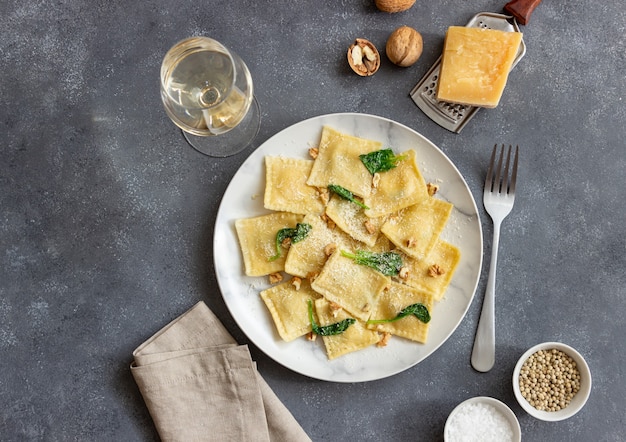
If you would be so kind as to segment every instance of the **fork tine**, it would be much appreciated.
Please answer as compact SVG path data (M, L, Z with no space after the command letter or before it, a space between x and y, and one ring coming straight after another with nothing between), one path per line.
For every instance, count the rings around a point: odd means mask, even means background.
M500 150L500 154L497 166L494 186L492 190L495 192L500 193L502 188L501 185L501 177L502 167L504 152L504 144L503 144L501 149Z
M518 159L518 153L519 147L520 146L516 145L515 154L512 171L511 179L509 187L509 193L513 196L515 192L516 180L517 173Z
M508 182L509 172L510 160L512 147L510 144L507 153L505 166L503 170L502 185L501 183L500 193L502 193L507 194L508 192L509 180ZM502 154L504 154L504 143L502 146L502 150L503 150Z
M489 190L487 191L492 191L492 182L494 166L497 149L498 144L495 144L492 153L488 169L486 176L485 184L484 188Z

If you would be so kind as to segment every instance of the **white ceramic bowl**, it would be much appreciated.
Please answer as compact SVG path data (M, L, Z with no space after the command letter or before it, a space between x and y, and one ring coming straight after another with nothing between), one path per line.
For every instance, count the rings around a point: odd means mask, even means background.
M521 431L519 423L513 411L504 403L492 397L481 396L471 398L466 400L455 407L447 419L444 429L444 442L454 442L458 440L454 438L454 432L453 427L458 418L464 411L468 412L472 405L481 404L488 405L492 407L503 417L508 421L512 434L512 442L521 442ZM487 418L484 422L475 419L473 415L472 429L485 430L482 424L486 426L493 420ZM481 440L488 440L484 438Z
M520 405L527 413L536 418L545 421L560 421L568 418L574 415L583 408L590 394L592 382L591 374L588 366L584 358L574 349L566 344L555 342L546 342L534 346L528 350L522 355L517 363L513 372L512 383L515 396ZM555 349L562 351L574 360L580 373L580 389L566 407L558 411L546 411L538 410L531 405L522 395L519 384L519 377L520 371L525 361L533 354L540 350L548 350Z

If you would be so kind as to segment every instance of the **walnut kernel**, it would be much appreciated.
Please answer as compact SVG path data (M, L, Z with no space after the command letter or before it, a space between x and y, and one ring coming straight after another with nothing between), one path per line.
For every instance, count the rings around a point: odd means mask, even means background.
M323 204L326 205L329 201L330 197L330 193L328 189L329 188L317 188L318 194Z
M376 227L370 220L366 220L365 222L364 220L364 225L365 229L369 234L373 234L377 231Z
M271 284L275 284L281 282L283 279L283 277L281 273L273 273L269 275L269 283Z
M337 249L337 244L333 243L330 243L326 245L324 249L324 254L328 257L332 255Z
M378 51L372 43L365 39L357 38L353 44L348 49L347 56L348 62L353 71L360 76L370 76L376 73L380 66L380 56Z
M431 183L427 183L427 190L429 195L432 196L436 194L439 189L439 186L436 184Z
M332 301L330 302L329 303L329 308L331 312L331 315L335 318L338 316L339 312L342 308L340 305Z
M300 277L294 276L291 281L291 284L294 286L295 290L300 290L302 280Z
M441 268L438 264L434 264L429 267L428 272L429 276L434 277L436 277L444 274L445 270Z
M379 341L377 342L376 346L379 347L385 347L388 343L391 337L391 333L385 332L381 334L381 336Z
M410 271L409 267L406 266L402 266L399 271L398 276L400 279L404 280L408 279L409 275L410 275Z

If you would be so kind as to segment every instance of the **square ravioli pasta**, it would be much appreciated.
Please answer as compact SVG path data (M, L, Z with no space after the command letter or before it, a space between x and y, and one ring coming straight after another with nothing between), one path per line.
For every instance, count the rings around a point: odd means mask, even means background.
M379 295L389 282L390 278L367 266L356 264L353 260L342 255L338 248L330 257L319 274L311 284L313 289L324 296L328 300L339 305L356 318L365 321L370 317L371 311L376 302Z
M443 297L448 287L460 261L461 255L460 250L451 244L439 239L427 257L420 259L415 259L407 256L403 256L403 261L406 272L402 281L407 285L425 290L433 294L435 301L440 301Z
M287 342L291 341L311 331L311 325L308 314L308 301L312 302L321 297L321 296L311 289L310 284L307 280L302 280L295 278L290 281L287 281L262 291L260 295L268 309L276 326L277 331L282 339Z
M328 256L327 251L327 247L348 247L352 242L351 238L339 229L333 229L329 228L326 222L316 215L306 215L302 222L311 226L311 230L307 236L301 241L290 246L285 263L285 270L288 274L305 278L320 272L326 261Z
M383 217L379 218L371 218L366 215L361 207L334 194L326 206L326 215L342 230L356 240L362 242L371 247L375 245L380 235L380 229L385 220Z
M368 329L361 321L357 321L351 325L341 334L328 336L322 336L328 359L331 360L349 353L363 349L379 342L380 336L378 332ZM325 326L335 323L353 317L342 309L331 308L331 304L326 298L320 298L315 301L315 309L320 325Z
M310 174L314 161L310 160L283 157L267 156L265 160L266 172L266 182L264 196L264 208L271 210L289 212L305 215L310 213L315 214L321 214L324 210L324 206L317 188L307 185L306 182Z
M364 212L368 216L374 218L391 214L429 199L429 195L426 183L416 163L416 154L414 150L409 150L399 155L401 159L393 169L376 174L373 180L373 187L369 196L364 198L364 204L370 208Z
M286 252L283 249L281 255L278 259L270 260L276 253L276 235L279 230L285 228L294 228L303 217L297 214L282 212L278 212L256 217L236 220L235 226L243 257L246 276L263 276L284 270Z
M431 314L434 302L432 294L403 284L392 281L379 297L378 302L372 312L370 320L380 320L393 319L399 314L401 310L409 306L419 303L425 306ZM430 322L426 323L421 321L413 315L410 315L392 322L373 324L367 324L369 328L422 343L426 343Z
M453 206L449 202L430 197L423 202L410 207L402 211L396 216L390 217L381 228L381 232L399 249L406 254L417 259L421 259L427 256L434 246L445 227L450 216Z
M307 182L308 185L322 188L326 188L331 184L340 186L361 197L369 195L371 190L372 176L361 161L359 155L369 153L380 149L382 143L375 141L351 136L337 131L325 125L322 130L322 134L318 150L318 154Z

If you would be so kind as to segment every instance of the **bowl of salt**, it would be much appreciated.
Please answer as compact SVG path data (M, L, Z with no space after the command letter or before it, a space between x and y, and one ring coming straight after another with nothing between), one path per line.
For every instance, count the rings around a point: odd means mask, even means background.
M483 396L468 399L456 406L447 419L444 429L444 442L451 442L521 442L521 431L519 423L513 411L504 403L494 398Z

